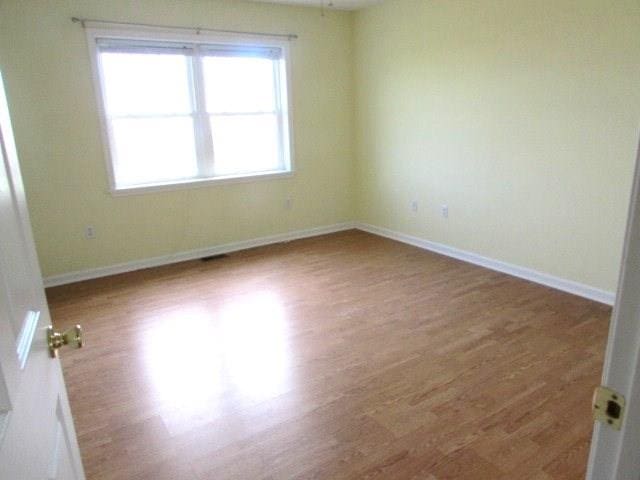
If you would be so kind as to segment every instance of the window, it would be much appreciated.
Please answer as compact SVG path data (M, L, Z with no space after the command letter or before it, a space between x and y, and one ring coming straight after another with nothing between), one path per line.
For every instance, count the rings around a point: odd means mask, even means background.
M291 171L291 164L287 80L287 46L281 42L244 43L209 40L187 41L170 39L156 40L107 36L95 32L89 36L96 62L108 155L112 191L127 191L172 185L287 174Z

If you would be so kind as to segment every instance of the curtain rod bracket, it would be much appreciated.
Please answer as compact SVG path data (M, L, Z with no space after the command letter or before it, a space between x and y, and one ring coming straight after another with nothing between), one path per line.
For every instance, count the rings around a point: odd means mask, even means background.
M84 20L77 17L72 17L71 19L73 23L80 23L83 28L85 27L85 22Z

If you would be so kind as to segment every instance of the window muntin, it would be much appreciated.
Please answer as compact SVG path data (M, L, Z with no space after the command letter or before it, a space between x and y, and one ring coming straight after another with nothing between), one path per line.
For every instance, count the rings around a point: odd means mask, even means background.
M109 143L113 189L118 190L185 182L290 172L290 163L285 53L283 46L263 46L232 44L171 43L166 42L96 38L96 44L106 125Z

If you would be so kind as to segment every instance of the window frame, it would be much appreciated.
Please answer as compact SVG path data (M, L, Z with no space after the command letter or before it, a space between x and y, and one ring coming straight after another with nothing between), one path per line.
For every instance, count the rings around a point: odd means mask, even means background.
M202 32L195 29L193 33L165 28L135 27L130 28L123 26L118 28L86 27L86 34L90 58L94 91L96 98L108 182L109 194L117 196L210 186L220 184L253 182L262 180L292 177L295 171L294 156L290 41L282 38L243 34L225 34ZM256 172L223 176L202 177L151 183L142 185L126 186L117 187L115 179L113 151L108 117L104 100L104 80L99 59L98 39L111 39L121 41L178 42L201 44L218 44L245 47L273 47L281 49L284 63L284 79L280 78L276 94L278 102L277 107L282 107L280 115L280 134L277 138L282 150L284 170L280 171ZM194 135L200 135L200 126L194 124ZM200 97L204 92L202 85L195 85L194 90L200 89ZM195 111L194 117L208 112ZM198 165L204 159L198 154Z

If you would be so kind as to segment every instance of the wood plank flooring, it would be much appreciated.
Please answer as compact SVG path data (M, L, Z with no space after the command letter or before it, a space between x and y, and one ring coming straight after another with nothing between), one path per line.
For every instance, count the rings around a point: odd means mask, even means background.
M610 307L358 231L352 231L240 252L209 262L193 261L50 289L47 293L57 328L83 324L86 344L82 350L60 352L88 480L297 479L515 479L583 479L591 434L590 401L593 388L599 383L610 312Z

